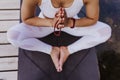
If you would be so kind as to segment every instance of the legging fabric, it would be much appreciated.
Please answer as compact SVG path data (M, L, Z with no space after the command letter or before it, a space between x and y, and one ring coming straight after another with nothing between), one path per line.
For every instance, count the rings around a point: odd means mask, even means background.
M50 54L52 47L52 45L50 45L35 38L41 38L46 36L54 32L53 27L39 27L28 25L24 23L19 23L21 24L18 24L14 26L7 31L7 37L9 42L13 45L17 47L19 47L23 49L34 51L38 51L43 52L49 54ZM81 50L87 49L95 46L107 41L110 38L111 34L111 30L110 26L102 22L99 21L95 24L90 26L84 27L76 27L72 29L68 27L62 28L62 31L67 33L73 36L81 37L83 37L78 40L69 45L68 44L68 49L70 53L71 54Z

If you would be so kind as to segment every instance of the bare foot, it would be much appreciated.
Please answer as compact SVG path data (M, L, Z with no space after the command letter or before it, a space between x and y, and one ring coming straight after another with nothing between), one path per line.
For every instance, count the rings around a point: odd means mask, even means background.
M51 57L56 69L57 69L57 72L61 71L59 69L59 60L60 52L60 48L58 47L52 47L52 50L50 56L51 54Z
M62 70L63 65L68 58L70 54L67 47L65 46L61 46L60 49L60 54L59 67L60 73Z

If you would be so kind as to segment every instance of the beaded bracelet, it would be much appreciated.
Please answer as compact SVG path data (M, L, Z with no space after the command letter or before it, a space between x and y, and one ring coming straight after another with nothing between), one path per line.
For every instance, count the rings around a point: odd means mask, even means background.
M73 25L69 28L74 28L75 26L75 22L77 21L73 18L71 18L73 21Z

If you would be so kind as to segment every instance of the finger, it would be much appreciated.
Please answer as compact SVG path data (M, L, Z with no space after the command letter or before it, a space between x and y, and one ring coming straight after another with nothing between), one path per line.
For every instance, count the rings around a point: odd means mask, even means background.
M59 18L56 24L56 27L60 24L62 23L62 19L60 18Z
M60 12L56 15L59 17L61 17L61 12L59 11Z
M58 18L54 18L53 23L53 27L56 27L58 24L58 22L60 18L59 16Z
M63 16L64 14L64 10L61 8L63 7L61 7L58 12L59 12L59 16Z
M61 16L61 11L62 9L61 8L56 12L55 17Z
M66 17L65 16L65 14L63 13L59 16L62 18Z
M62 18L61 21L61 23L65 23L65 18Z
M61 16L62 10L62 8L60 8L58 12L58 16Z
M54 27L58 26L56 25L58 21L58 20L54 21L53 22L53 27Z
M59 11L62 11L62 7L61 8L60 6Z
M58 11L55 15L56 19L57 18L59 17L59 13Z
M61 10L63 14L65 13L65 9L63 7L62 10Z
M61 17L64 17L65 13L64 15L65 11L63 9L61 12Z
M59 24L63 25L60 27L64 27L65 19L66 18L60 18L59 21L60 19Z
M64 8L62 8L63 13L65 14L66 12Z
M64 24L59 24L58 26L58 30L60 28L64 28Z
M67 14L64 8L62 10L62 16L67 17Z

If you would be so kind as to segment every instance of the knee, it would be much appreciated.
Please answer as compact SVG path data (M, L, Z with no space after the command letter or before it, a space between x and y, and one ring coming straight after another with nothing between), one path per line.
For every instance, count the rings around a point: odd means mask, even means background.
M22 23L18 24L17 24L13 26L9 29L7 31L7 37L8 39L12 39L16 40L19 36L22 30L23 32L24 28L23 27L21 27L25 25Z
M8 30L7 31L7 37L8 43L9 41L12 45L17 46L19 44L17 42L19 41L17 41L20 35L20 30L19 32L16 28L16 26L14 26Z
M106 24L105 24L101 27L103 28L98 29L97 33L98 33L100 40L104 42L108 40L111 36L112 34L112 30L110 26Z
M19 36L20 32L15 30L13 30L11 29L7 31L7 36L8 40L11 39L13 40L17 40Z

